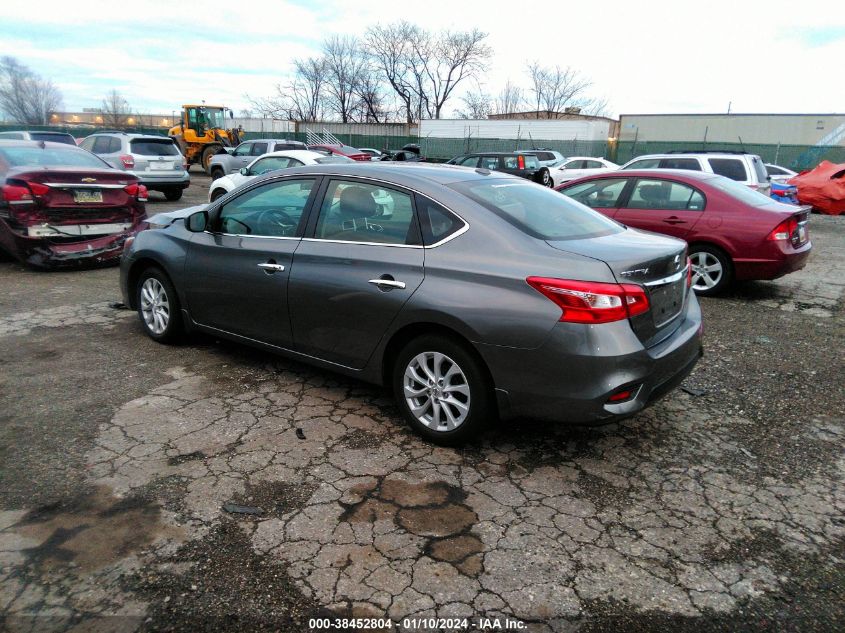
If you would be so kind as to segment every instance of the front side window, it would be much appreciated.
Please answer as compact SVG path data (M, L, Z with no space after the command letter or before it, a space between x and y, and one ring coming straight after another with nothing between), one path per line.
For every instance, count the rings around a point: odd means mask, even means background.
M450 187L486 208L528 235L545 240L561 240L601 236L621 232L624 228L597 212L553 190L519 179L486 179L453 183Z
M728 178L732 180L743 182L748 180L744 163L741 159L727 158L709 158L709 163L714 173Z
M269 157L256 161L254 165L250 168L250 175L254 176L264 174L271 171L288 167L291 159L287 157L282 157Z
M295 237L315 181L311 179L298 179L273 182L251 189L227 203L222 207L218 220L219 231L228 234L271 237Z
M661 162L660 167L668 169L676 169L698 171L702 171L701 166L698 160L694 158L666 158Z
M673 181L650 179L640 179L635 186L626 207L636 209L663 210L695 210L700 211L704 209L704 198L702 194L692 187Z
M660 167L660 158L651 158L649 159L645 159L637 160L623 167L623 169L652 169Z
M628 181L622 177L618 179L602 179L574 185L560 191L566 195L591 208L614 208L618 206L619 199Z
M419 226L414 214L411 195L405 192L361 182L341 180L330 180L317 222L315 233L316 238L333 240L401 245L420 245Z
M243 143L234 150L233 155L236 156L245 156L249 155L252 149L253 143Z

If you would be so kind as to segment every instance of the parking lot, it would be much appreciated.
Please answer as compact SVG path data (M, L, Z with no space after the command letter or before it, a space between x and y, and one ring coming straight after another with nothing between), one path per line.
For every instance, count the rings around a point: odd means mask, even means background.
M0 261L0 627L14 631L167 630L300 631L315 617L389 618L402 629L403 618L468 618L471 631L480 616L524 623L530 631L835 630L845 618L845 388L845 306L845 217L812 216L813 253L806 269L773 282L748 282L721 298L703 299L706 354L681 389L624 423L595 428L565 427L520 420L495 424L480 440L461 449L437 448L409 432L385 390L211 337L197 335L181 346L160 346L144 335L134 313L109 306L120 299L117 268L43 274L9 261ZM154 193L147 214L203 203L210 181L195 171L184 199L170 204Z

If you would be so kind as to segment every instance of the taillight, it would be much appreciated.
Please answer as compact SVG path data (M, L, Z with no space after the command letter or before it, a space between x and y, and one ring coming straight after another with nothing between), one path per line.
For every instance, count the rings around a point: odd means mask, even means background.
M124 167L128 169L134 167L135 165L134 157L130 155L120 155L120 159Z
M129 195L135 197L140 201L147 201L148 197L148 191L145 185L136 183L132 183L124 187L124 191Z
M35 201L33 193L28 186L9 184L2 186L2 199L10 205L33 204Z
M32 182L27 182L27 185L32 193L36 196L41 196L45 195L49 192L50 188L49 186L40 183Z
M798 227L798 222L796 216L792 216L781 223L772 231L768 237L769 240L779 241L780 240L791 240L793 235Z
M528 277L526 282L561 308L562 312L559 321L579 323L603 323L622 320L647 312L650 306L648 298L643 287L632 284L618 284L578 281L539 277Z
M518 168L521 169L525 169L525 160L524 156L520 155L518 157Z

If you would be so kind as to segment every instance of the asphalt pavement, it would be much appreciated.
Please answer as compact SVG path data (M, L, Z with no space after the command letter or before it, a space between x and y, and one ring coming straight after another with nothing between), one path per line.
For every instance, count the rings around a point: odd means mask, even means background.
M814 215L810 224L814 250L806 269L776 281L744 283L724 297L703 300L706 355L680 389L626 422L593 429L521 421L493 424L480 440L459 450L432 447L408 431L385 390L211 337L195 336L179 346L157 345L143 334L135 313L109 307L119 296L117 268L53 273L31 271L12 261L0 263L0 631L315 631L334 623L337 630L481 630L486 626L535 631L836 631L845 623L845 345L845 219ZM148 213L205 202L209 179L196 173L182 201L170 204L153 194Z

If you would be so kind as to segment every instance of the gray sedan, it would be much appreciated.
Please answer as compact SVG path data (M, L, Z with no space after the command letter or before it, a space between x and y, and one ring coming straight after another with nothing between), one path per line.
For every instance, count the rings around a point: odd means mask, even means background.
M155 216L123 253L121 283L125 301L137 310L145 332L156 341L170 342L189 329L212 333L392 388L403 416L418 433L438 443L460 443L499 416L524 416L575 423L601 423L632 415L678 384L700 358L701 313L689 285L686 245L682 241L627 228L560 194L519 178L481 169L419 164L354 164L297 167L259 177L211 204ZM375 202L374 192L390 196L391 215Z

